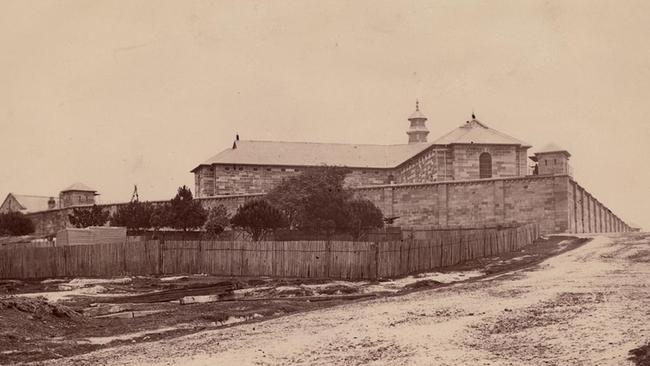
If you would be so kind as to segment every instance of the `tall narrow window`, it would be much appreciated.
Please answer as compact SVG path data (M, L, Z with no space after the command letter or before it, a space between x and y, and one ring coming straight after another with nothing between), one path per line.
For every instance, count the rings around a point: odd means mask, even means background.
M489 153L485 152L486 153L482 153L479 157L479 168L480 178L491 178L492 176L492 165L491 156Z

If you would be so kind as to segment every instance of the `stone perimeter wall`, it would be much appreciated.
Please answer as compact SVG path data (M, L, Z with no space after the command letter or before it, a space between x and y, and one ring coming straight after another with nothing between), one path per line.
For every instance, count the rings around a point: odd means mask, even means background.
M542 233L630 232L630 227L567 175L552 176L534 176L431 183L385 185L354 188L356 195L373 201L382 211L385 217L397 217L394 225L411 228L426 227L466 227L489 226L504 224L538 222ZM71 208L29 214L36 225L38 234L52 234L68 225L67 215L73 212ZM259 198L259 194L199 198L206 209L223 204L232 215L239 206L252 199ZM101 205L113 213L120 204Z
M558 233L615 232L630 231L630 227L567 175L535 176L402 185L374 187L363 187L356 190L357 196L366 198L374 202L382 211L386 217L397 217L395 225L406 227L465 227L488 226L515 223L527 223L536 222L540 224L540 231L545 234Z

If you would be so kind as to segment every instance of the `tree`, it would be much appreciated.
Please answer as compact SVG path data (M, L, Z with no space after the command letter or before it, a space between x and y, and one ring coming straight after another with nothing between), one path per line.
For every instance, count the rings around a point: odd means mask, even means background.
M91 226L103 226L108 220L109 216L109 212L94 204L91 208L73 208L73 214L68 215L70 223L75 227L79 228L83 228Z
M150 219L150 223L151 227L155 230L159 230L161 228L170 226L169 221L170 223L170 205L167 201L166 203L158 204L153 206Z
M178 189L176 196L170 201L168 215L168 225L173 228L180 229L185 231L202 227L206 220L207 214L201 205L199 201L194 200L190 189L185 186L183 186Z
M32 220L27 217L23 214L19 212L9 212L0 214L0 235L15 235L15 236L31 234L36 230L32 221Z
M119 206L114 214L110 217L110 226L123 226L132 231L139 231L151 227L151 219L153 211L153 206L149 203L142 203L138 201L133 201L125 205Z
M373 228L382 228L384 225L383 214L379 208L372 202L366 199L352 199L348 204L349 229L355 240L360 238L363 231Z
M229 216L226 207L222 205L217 205L219 206L214 207L209 210L206 222L204 226L208 236L214 237L218 235L223 232L225 228L229 225Z
M282 211L287 218L291 228L311 230L342 230L348 225L346 215L346 203L351 197L351 193L344 189L344 178L351 171L346 168L324 166L310 169L297 176L286 179L280 184L272 189L267 196L268 200Z
M233 226L241 228L251 235L253 241L258 241L264 238L266 234L278 228L286 227L288 224L286 218L280 210L274 207L266 199L259 199L250 201L239 207L236 213L230 221Z

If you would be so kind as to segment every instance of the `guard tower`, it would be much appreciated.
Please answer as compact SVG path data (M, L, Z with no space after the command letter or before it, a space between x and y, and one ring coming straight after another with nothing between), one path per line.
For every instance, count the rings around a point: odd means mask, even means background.
M59 195L60 202L62 207L80 206L87 205L91 205L95 204L95 196L99 195L96 190L89 187L81 183L76 183L62 190Z
M531 159L537 163L538 175L563 175L565 174L572 175L572 170L568 162L570 157L570 153L554 144L550 144L542 148L540 152L535 153Z

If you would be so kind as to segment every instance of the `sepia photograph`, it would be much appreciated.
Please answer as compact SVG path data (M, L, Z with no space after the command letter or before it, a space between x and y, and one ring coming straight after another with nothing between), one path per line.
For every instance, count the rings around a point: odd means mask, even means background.
M0 365L86 366L339 365L650 366L650 46L650 2L638 0L353 0L132 0L0 0Z

